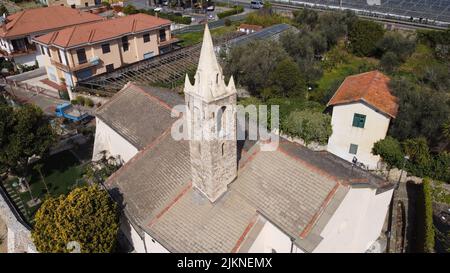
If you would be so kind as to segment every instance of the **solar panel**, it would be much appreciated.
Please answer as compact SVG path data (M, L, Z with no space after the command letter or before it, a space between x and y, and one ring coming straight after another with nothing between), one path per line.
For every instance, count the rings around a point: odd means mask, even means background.
M302 0L298 1L289 1L292 3L306 3L310 4L330 6L354 9L365 11L369 14L377 12L378 13L402 16L407 17L413 17L413 19L434 20L444 22L450 22L450 0L340 0ZM287 1L280 0L283 2L289 2Z

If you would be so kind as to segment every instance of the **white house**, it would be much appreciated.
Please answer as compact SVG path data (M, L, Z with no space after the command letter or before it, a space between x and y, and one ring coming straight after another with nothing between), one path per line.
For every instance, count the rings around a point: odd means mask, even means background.
M354 156L361 163L371 169L376 169L381 158L372 154L372 149L375 142L385 138L391 119L396 117L398 106L396 97L391 94L388 85L390 79L379 71L372 71L347 77L326 106L332 107L332 126L333 132L328 142L328 151L348 161L352 162Z
M174 91L128 84L97 111L97 129L95 142L94 159L101 150L106 150L112 155L119 155L126 163L105 182L105 186L123 210L121 228L137 252L295 252L365 252L379 240L394 186L382 178L369 173L328 152L314 152L298 144L281 139L276 151L261 151L259 141L236 140L236 89L232 78L227 85L215 56L211 36L206 26L198 68L193 85L186 77L184 97ZM191 131L196 135L216 134L230 136L226 139L202 138L176 139L173 135L173 125L182 121L182 116L171 115L171 110L176 104L186 108L185 119L187 128L202 128Z

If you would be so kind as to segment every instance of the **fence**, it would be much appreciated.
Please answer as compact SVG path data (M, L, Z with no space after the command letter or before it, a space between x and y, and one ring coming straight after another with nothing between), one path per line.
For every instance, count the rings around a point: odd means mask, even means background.
M6 84L12 91L13 92L18 88L34 93L37 95L42 95L53 98L60 99L60 95L54 91L38 86L32 85L25 82L18 82L13 80L7 79Z

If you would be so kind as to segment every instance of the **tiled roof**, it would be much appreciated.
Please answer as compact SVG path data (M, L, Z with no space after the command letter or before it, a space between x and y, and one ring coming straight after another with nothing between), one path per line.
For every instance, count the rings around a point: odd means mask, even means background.
M329 106L363 101L376 109L393 118L396 117L398 109L397 98L391 94L388 85L390 79L382 73L376 70L347 77L336 92L327 105Z
M109 107L116 110L106 112L99 118L108 119L110 114L131 122L121 124L122 130L132 132L135 124L153 127L159 123L155 132L149 132L153 137L147 140L146 147L107 180L106 184L116 200L121 203L129 219L137 226L154 238L171 252L230 252L239 251L242 243L252 239L248 235L257 219L263 218L269 220L294 239L296 244L307 251L313 250L322 239L319 235L346 195L349 188L354 184L379 190L387 189L391 186L382 179L356 167L352 168L351 164L326 152L314 152L302 146L282 139L278 149L272 152L259 151L259 145L252 141L239 142L238 146L239 170L237 179L229 185L229 190L213 204L192 186L189 142L174 140L169 133L173 120L164 119L163 114L157 115L151 111L160 111L154 98L147 100L139 95L134 85L129 86L115 96ZM161 95L161 104L169 101L163 94L164 90L156 89ZM114 107L119 100L130 107ZM136 90L130 95L125 91L130 88ZM139 120L132 122L136 117L136 113L141 113ZM179 95L166 90L170 97ZM155 97L156 92L148 91Z
M170 117L172 107L178 104L183 104L184 100L175 92L168 90L164 90L154 87L144 87L133 84L129 84L109 101L96 111L96 116L108 125L139 150L141 150L149 143L161 135L168 125L176 119Z
M30 34L57 30L65 27L103 20L105 19L98 15L93 14L62 6L53 6L49 7L32 9L27 9L8 16L6 26L2 28L0 26L0 37L9 37L29 35Z
M50 33L39 37L34 40L44 44L50 45L50 44L62 47L71 47L90 43L94 43L112 39L125 35L156 28L166 25L170 25L171 21L164 19L144 14L135 14L113 19L106 20L89 24L74 26Z

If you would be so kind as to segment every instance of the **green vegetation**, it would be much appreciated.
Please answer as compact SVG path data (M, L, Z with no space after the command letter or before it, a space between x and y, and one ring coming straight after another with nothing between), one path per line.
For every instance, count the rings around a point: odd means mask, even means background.
M286 23L290 23L291 21L289 18L282 16L278 14L269 14L261 12L253 12L249 14L248 14L245 20L245 23L250 24L259 25L265 27L277 24Z
M379 155L382 159L388 166L388 169L391 169L392 167L403 168L404 154L403 150L399 141L395 139L388 135L386 138L375 143L372 152L375 155Z
M92 99L79 95L74 99L70 102L74 105L79 105L89 107L93 107L94 105L94 101Z
M313 112L309 110L305 110L303 111L295 111L290 113L288 118L285 123L285 132L290 135L295 136L299 136L304 140L306 145L310 144L313 141L323 145L327 143L328 139L331 135L332 131L331 122L331 116L318 112Z
M31 200L31 196L43 200L48 196L56 197L66 194L71 190L79 186L85 185L85 182L81 179L83 172L83 167L75 156L69 151L65 151L51 156L42 161L40 173L36 167L32 170L27 178L29 182L29 187L31 194L28 191L20 193L17 184L18 178L3 182L14 190L24 204L26 209L26 216L29 222L33 224L33 217L39 206L29 208L26 203Z
M97 185L76 188L66 196L62 195L56 198L51 197L46 199L36 214L35 219L36 223L32 232L32 238L36 247L39 252L71 252L77 250L70 247L70 242L77 242L82 253L109 253L116 250L119 225L119 216L117 204L112 201L106 191L102 189Z
M176 35L176 37L183 41L179 44L182 46L190 46L201 42L203 37L203 31L198 31L196 32L190 32ZM235 25L231 25L212 29L210 34L214 37L215 36L219 36L232 32L236 30Z
M235 6L230 10L228 10L217 14L218 18L221 19L222 19L229 16L238 14L243 12L244 10L245 9L241 6Z
M369 56L375 54L376 46L378 41L383 37L384 31L382 25L378 23L372 21L364 20L359 19L352 22L349 26L348 38L350 43L350 48L353 53L358 56Z
M436 202L443 203L449 205L450 205L450 192L446 190L443 186L443 182L441 181L433 181L432 192L432 196L434 201Z
M42 111L38 107L31 105L25 105L17 109L2 103L0 106L0 163L7 167L12 173L26 178L30 170L30 157L45 158L50 148L55 143L55 135L47 119Z
M416 213L417 217L417 251L426 253L430 253L434 252L435 240L435 231L433 223L432 193L432 189L431 180L425 177L421 186L418 197L417 202L417 209Z

